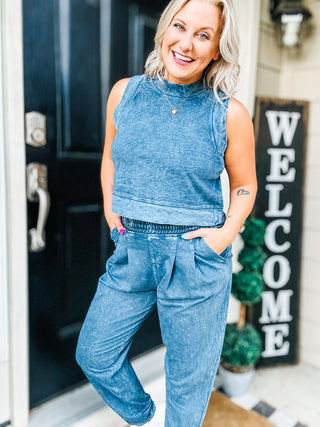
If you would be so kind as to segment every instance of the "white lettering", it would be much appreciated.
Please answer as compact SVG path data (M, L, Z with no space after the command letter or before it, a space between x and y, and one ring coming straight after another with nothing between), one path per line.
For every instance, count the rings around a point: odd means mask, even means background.
M262 314L259 320L260 323L281 322L285 322L293 320L290 314L290 299L293 294L293 290L280 290L277 296L277 300L275 300L275 295L273 291L266 291L262 293Z
M290 221L286 219L280 219L270 222L266 228L265 241L265 243L267 247L271 252L278 253L282 253L289 249L291 247L291 243L288 241L285 242L280 245L277 243L275 238L276 232L279 227L282 227L284 232L286 234L290 233L291 225Z
M269 191L269 204L268 202L269 209L265 212L265 216L268 217L290 217L292 213L292 207L293 207L292 203L288 202L285 207L281 210L280 209L280 193L284 188L283 184L267 184L266 187L267 191Z
M268 111L265 113L267 118L271 136L272 143L274 146L278 146L280 142L282 134L283 135L284 145L289 147L292 143L298 122L301 116L300 112L275 111Z
M263 275L265 283L272 289L278 289L284 287L288 282L290 278L291 274L291 268L288 259L281 255L273 255L267 259L264 265L263 270ZM279 276L277 280L275 278L275 274L274 274L276 262L279 264Z
M266 333L265 345L265 349L262 353L262 357L268 357L283 356L289 354L290 343L287 341L283 343L283 337L288 336L289 332L289 324L282 324L278 325L266 325L261 328Z
M267 176L265 180L273 182L278 181L293 182L295 178L295 174L296 170L293 167L289 169L290 163L295 161L295 149L279 148L271 148L266 151L271 156L270 171L270 175Z

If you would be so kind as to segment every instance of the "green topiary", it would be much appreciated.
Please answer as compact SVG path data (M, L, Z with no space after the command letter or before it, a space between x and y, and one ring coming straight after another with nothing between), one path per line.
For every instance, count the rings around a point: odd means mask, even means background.
M244 367L253 366L260 357L262 350L262 342L259 334L251 324L245 324L243 328L238 328L236 323L230 323L226 325L226 332L221 357L223 364L230 365L237 367Z
M232 275L232 295L241 302L240 309L239 319L237 323L227 324L223 347L221 357L221 361L223 365L227 370L239 373L252 369L261 355L262 349L262 341L260 335L251 324L246 323L246 305L250 305L260 301L264 285L263 277L261 273L267 255L262 248L266 229L265 221L254 218L249 218L245 222L241 236L244 242L244 246L238 256L238 261L244 267L241 271Z
M261 270L267 257L267 255L263 250L261 246L254 247L256 246L245 245L238 255L238 260L241 265L246 269L255 270Z
M242 303L246 305L250 305L259 302L261 299L261 293L264 288L264 283L262 274L258 271L245 271L243 270L239 272L232 275L232 295Z
M264 220L255 218L248 218L245 222L245 228L243 232L242 231L241 236L244 242L250 245L255 246L263 245L266 228L266 225Z

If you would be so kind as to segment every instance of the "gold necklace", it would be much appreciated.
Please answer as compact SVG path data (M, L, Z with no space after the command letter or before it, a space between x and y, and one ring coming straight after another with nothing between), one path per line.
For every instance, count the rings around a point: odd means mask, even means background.
M173 116L177 115L178 111L178 107L189 98L189 97L199 85L199 82L189 93L178 105L174 106L172 104L167 94L161 88L160 90L166 98L171 107L171 111L170 112ZM155 87L152 78L151 81L154 87Z

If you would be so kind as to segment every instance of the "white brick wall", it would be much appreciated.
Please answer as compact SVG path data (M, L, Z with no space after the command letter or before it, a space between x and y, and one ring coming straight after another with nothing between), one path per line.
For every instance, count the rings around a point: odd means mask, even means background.
M299 358L320 368L320 309L320 250L319 246L320 238L320 81L320 0L306 0L305 4L313 14L313 27L309 37L305 40L301 49L295 52L280 48L276 45L273 27L269 17L269 0L262 0L259 50L258 75L256 91L257 96L271 96L284 98L305 100L310 102L305 175L303 224L302 245L302 255L300 295L299 344Z

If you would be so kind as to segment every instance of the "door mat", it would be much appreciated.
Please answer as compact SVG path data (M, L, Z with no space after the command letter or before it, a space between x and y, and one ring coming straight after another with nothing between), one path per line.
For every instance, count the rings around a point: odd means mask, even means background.
M247 393L239 397L230 398L223 393L222 390L212 392L207 411L203 427L275 427L307 427L307 426L290 417L266 403Z
M205 419L203 423L203 427L275 427L275 424L271 423L266 417L260 415L256 412L243 408L232 401L225 395L214 390L211 395Z

